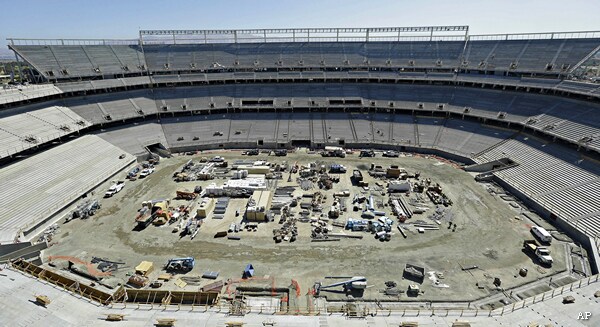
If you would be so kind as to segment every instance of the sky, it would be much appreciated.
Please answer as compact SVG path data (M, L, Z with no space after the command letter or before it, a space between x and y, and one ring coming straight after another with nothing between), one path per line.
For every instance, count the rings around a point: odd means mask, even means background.
M469 25L471 34L600 30L600 0L457 0L453 1L431 0L367 0L363 1L349 0L214 0L210 1L174 0L104 0L100 1L82 0L22 0L18 1L3 1L0 25L0 50L6 54L6 38L136 38L140 29L234 29L257 28L326 27L394 27L448 25Z

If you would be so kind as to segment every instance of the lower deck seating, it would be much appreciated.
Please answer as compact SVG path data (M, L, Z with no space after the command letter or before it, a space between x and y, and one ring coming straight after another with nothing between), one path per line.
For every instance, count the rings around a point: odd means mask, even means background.
M0 194L3 204L0 208L0 228L6 236L8 231L13 235L26 231L41 223L48 217L81 196L100 183L134 161L134 157L115 146L94 135L87 135L6 167L0 170L0 176L3 186L0 190ZM0 242L13 241L9 240L0 240Z
M489 149L474 159L481 163L507 157L520 164L515 167L496 172L496 176L519 190L558 216L574 223L580 220L589 222L589 218L600 214L600 201L597 195L597 191L600 184L600 167L586 158L579 156L577 152L555 144L548 144L529 137L520 136ZM600 233L600 228L589 230L591 236Z

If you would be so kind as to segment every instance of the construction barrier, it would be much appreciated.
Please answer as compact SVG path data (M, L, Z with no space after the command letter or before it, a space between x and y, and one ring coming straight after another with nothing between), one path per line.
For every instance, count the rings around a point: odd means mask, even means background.
M125 289L125 293L123 298L119 302L129 303L146 304L173 305L187 305L210 306L214 305L218 302L219 296L219 292L183 291L153 290Z
M51 283L63 288L68 291L104 305L115 303L155 304L164 305L181 305L204 306L213 306L218 302L219 298L218 292L151 290L128 289L121 286L112 294L107 293L88 285L83 284L78 281L56 273L21 259L10 262L12 267L40 279Z
M11 262L11 266L16 269L29 274L40 279L51 283L63 288L68 291L104 305L110 304L115 299L114 296L121 297L124 291L122 286L112 294L107 293L88 285L83 284L78 281L58 274L21 259L16 260Z

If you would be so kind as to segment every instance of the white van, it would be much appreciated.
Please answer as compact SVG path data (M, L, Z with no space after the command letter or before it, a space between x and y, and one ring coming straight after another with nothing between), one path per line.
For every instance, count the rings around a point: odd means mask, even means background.
M532 234L536 236L542 243L551 243L552 239L552 237L550 233L543 228L541 227L536 226L532 226L531 229Z

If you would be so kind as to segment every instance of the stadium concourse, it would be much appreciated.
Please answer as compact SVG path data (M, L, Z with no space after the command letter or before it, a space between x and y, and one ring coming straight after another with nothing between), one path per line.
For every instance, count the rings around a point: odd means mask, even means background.
M463 163L466 170L502 186L587 250L593 274L599 273L600 203L600 85L589 80L590 72L596 71L600 48L600 32L580 32L492 35L470 35L467 25L401 28L241 30L139 31L139 38L128 40L55 40L7 39L16 56L32 67L27 85L0 90L0 177L4 182L0 226L0 242L33 238L34 231L52 222L53 215L150 152L152 146L176 152L215 149L282 148L340 146L351 148L395 149L404 152L435 154ZM540 303L522 303L539 312L547 312L551 323L560 320L551 311L559 304L542 299ZM509 325L527 320L516 314L498 320ZM320 318L310 324L327 325ZM442 324L450 320L435 318ZM14 292L8 286L2 292Z

